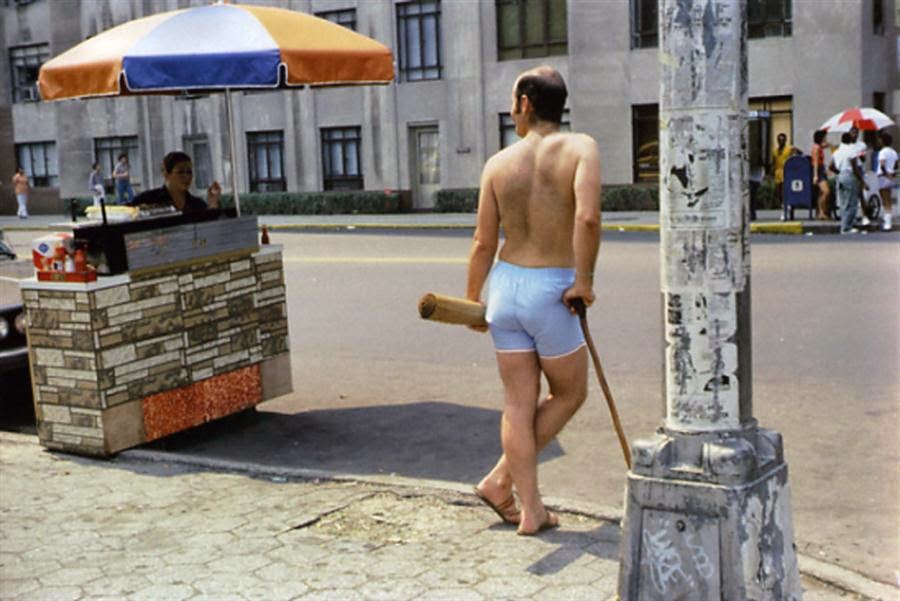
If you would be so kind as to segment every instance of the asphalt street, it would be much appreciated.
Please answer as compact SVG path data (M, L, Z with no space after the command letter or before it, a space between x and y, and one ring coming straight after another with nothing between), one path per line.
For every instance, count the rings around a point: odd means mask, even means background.
M450 485L475 482L500 452L497 437L501 394L489 339L462 328L419 321L415 303L423 292L462 293L469 232L384 232L272 233L273 242L283 244L290 313L294 394L261 405L257 414L206 426L156 443L151 449L209 460L295 468L332 474L425 479ZM900 248L895 233L852 237L752 237L753 284L754 412L761 425L783 433L792 487L796 542L801 553L884 582L895 583L898 551L897 409L900 326L897 315ZM654 234L606 232L597 275L598 302L590 312L591 327L630 438L651 434L663 416L658 237ZM620 510L625 472L598 386L592 387L590 402L542 457L541 476L545 495L614 518Z

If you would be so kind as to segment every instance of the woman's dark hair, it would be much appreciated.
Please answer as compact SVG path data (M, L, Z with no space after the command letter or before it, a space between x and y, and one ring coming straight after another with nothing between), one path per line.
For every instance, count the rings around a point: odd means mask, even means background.
M100 164L100 162L99 161L95 161L92 165L92 169L96 169Z
M853 137L851 133L850 132L846 132L842 134L841 138L841 142L845 144L849 144L853 141Z
M887 132L881 132L880 137L882 142L885 147L891 146L892 144L892 136Z
M814 132L813 138L815 143L820 145L825 138L826 136L826 131L824 130L818 130Z
M164 156L163 163L163 168L166 173L172 173L176 165L183 162L192 162L191 156L182 151L173 151Z
M117 160L128 159L128 157L126 153L123 153L118 156Z
M535 116L540 120L556 123L560 123L567 97L567 89L562 77L557 71L551 73L543 74L530 74L520 77L516 86L516 106L518 111L519 100L522 95L527 96L533 107Z

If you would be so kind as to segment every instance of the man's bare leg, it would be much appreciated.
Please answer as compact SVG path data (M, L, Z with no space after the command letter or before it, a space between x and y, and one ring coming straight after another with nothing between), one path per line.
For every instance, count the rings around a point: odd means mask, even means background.
M570 354L559 358L538 360L535 354L530 354L532 365L537 364L538 370L543 369L549 383L550 393L537 407L534 424L536 455L551 442L580 407L587 395L587 353L583 347ZM513 485L512 475L505 453L493 468L478 485L479 490L496 504L502 503L511 496ZM502 360L498 353L498 366ZM540 370L537 385L540 384Z
M536 512L541 519L544 515L537 484L537 449L535 437L535 418L540 387L540 365L534 352L524 352L522 353L497 353L498 367L505 391L505 403L501 421L501 442L507 461L511 478L518 492L521 505L520 526L527 516L532 521Z

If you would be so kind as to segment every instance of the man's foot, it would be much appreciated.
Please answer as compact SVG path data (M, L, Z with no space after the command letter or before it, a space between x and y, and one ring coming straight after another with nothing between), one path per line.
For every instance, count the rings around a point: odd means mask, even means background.
M868 226L872 223L871 222L868 217L864 216L863 216L860 221L860 225L866 227L864 226Z
M520 518L520 513L516 506L515 499L511 492L507 498L501 502L496 503L492 500L476 485L473 489L475 495L498 515L504 523L515 525L519 524Z
M516 533L521 536L533 536L545 530L558 528L560 524L558 515L546 509L544 520L534 529L530 529L526 528L524 523L519 526Z

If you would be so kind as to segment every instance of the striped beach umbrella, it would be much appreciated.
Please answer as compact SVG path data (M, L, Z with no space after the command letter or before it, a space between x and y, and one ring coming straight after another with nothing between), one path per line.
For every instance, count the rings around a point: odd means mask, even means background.
M226 92L231 151L234 157L233 114L230 91L235 90L254 90L309 86L387 84L394 76L393 57L389 47L344 27L304 13L272 7L218 3L157 14L124 23L90 38L44 63L40 69L38 82L42 100L51 100L145 94ZM239 212L238 190L232 168L232 187Z
M856 107L841 112L833 116L820 126L820 129L830 133L836 133L847 132L854 127L862 131L877 131L895 124L893 120L883 113L873 108L860 108Z

